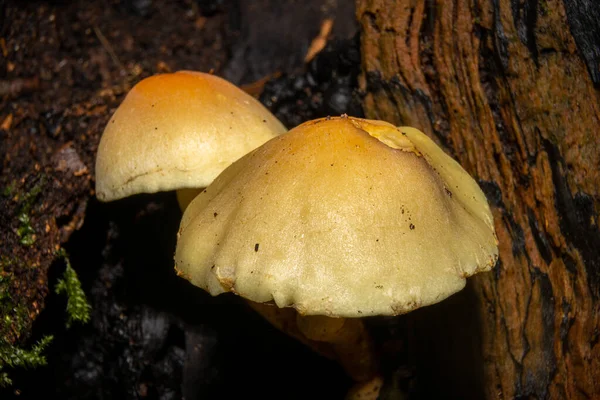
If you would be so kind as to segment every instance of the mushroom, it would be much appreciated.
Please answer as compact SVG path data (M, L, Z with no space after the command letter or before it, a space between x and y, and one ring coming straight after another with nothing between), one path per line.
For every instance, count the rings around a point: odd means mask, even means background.
M100 141L96 161L96 195L100 201L110 201L136 194L175 190L182 210L201 189L209 185L219 173L234 161L273 137L286 131L285 127L257 100L226 80L210 74L190 71L181 71L175 73L155 75L141 81L133 87L107 124Z
M394 126L385 122L343 116L309 121L267 142L223 171L216 180L194 199L184 213L179 230L175 261L177 273L213 295L232 292L252 302L259 311L269 307L292 308L297 311L297 329L309 340L331 343L343 367L355 380L365 382L377 375L378 365L361 317L398 315L439 302L463 288L467 277L492 268L499 256L492 215L484 194L467 172L423 133L414 128Z

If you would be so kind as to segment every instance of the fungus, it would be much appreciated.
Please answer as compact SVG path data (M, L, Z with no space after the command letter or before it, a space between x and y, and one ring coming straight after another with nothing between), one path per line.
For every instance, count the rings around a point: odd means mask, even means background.
M210 74L188 71L181 71L176 73L155 75L141 81L133 87L107 124L100 141L96 161L96 195L101 202L115 200L135 194L176 190L182 210L200 190L210 184L217 175L234 161L273 137L286 131L285 127L257 100L226 80Z
M491 269L497 260L498 250L492 215L483 192L466 171L424 134L414 128L396 127L384 122L342 116L307 122L267 142L228 167L187 208L181 221L175 257L176 268L179 274L213 295L232 292L259 305L254 309L276 306L280 308L291 307L297 311L297 328L307 339L331 343L343 367L355 380L364 382L376 375L378 367L361 317L398 315L441 301L464 287L466 278L476 273Z

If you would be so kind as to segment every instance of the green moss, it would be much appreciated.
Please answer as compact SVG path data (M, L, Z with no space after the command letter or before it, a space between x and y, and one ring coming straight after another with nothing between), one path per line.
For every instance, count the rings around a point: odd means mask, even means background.
M41 192L46 183L46 179L47 180L45 175L40 175L37 182L29 192L24 195L21 201L22 205L21 206L21 212L29 212L33 204L37 197Z
M21 368L33 368L46 365L46 359L42 353L54 338L49 335L45 336L30 349L26 349L9 343L10 338L18 338L25 333L29 325L28 310L24 299L14 298L9 290L15 283L13 282L16 278L10 270L18 270L27 267L19 264L18 260L5 256L0 256L0 387L6 387L12 385L12 381L6 369ZM91 309L76 273L71 265L66 251L62 248L56 254L64 260L66 267L62 278L57 282L55 289L58 294L67 294L67 327L71 326L73 322L80 322L84 323L89 321Z
M10 288L15 286L12 283L15 278L12 272L7 272L7 267L16 265L17 261L3 255L0 259L0 316L1 320L0 327L0 340L5 340L9 337L15 338L20 336L22 332L26 329L29 320L28 311L23 299L19 298L15 298L11 295Z
M52 335L45 336L28 350L15 344L18 340L26 335L31 325L31 319L29 315L28 299L24 296L16 295L14 290L19 287L19 280L24 278L14 274L18 271L23 271L29 267L17 259L1 255L0 260L0 387L8 386L12 384L8 369L23 367L28 368L34 368L46 364L46 359L42 353L52 340ZM61 249L57 254L64 259L66 266L63 276L57 283L55 288L57 293L64 293L68 296L67 307L67 328L74 322L89 322L91 308L82 289L76 273L72 267L65 251ZM25 194L15 193L15 185L4 188L0 194L9 197L15 196L17 203L17 217L19 224L16 232L20 239L20 243L26 246L31 246L35 241L35 231L31 223L30 215L33 207L46 182L45 176L40 176L31 190Z
M25 246L31 246L35 241L35 231L31 224L31 222L29 214L36 199L45 185L46 181L46 177L42 175L34 187L22 197L21 204L17 218L19 222L19 226L17 230L17 234L20 239L20 243ZM14 188L10 190L14 190Z
M20 213L18 217L20 224L17 230L17 235L20 237L19 242L23 245L27 246L31 246L35 241L35 231L31 225L29 215L24 213Z
M7 186L3 189L2 189L1 193L3 197L11 197L14 193L16 185L14 181Z
M89 321L90 317L91 306L88 302L79 280L75 271L71 266L67 253L64 249L60 249L58 255L65 260L66 267L63 274L63 278L59 280L55 288L57 294L63 293L67 295L67 328L71 326L73 322L80 322L85 323Z
M14 284L15 277L12 272L8 272L8 267L12 267L12 269L24 267L19 265L17 260L6 256L0 256L0 315L1 319L0 324L0 387L10 386L12 382L6 368L27 367L25 368L40 366L46 364L46 360L42 354L43 349L52 341L52 336L47 336L42 339L29 350L24 349L9 343L10 338L17 338L26 331L29 323L28 310L23 298L14 298L11 294L10 289Z
M42 353L44 349L48 346L53 339L53 336L45 336L39 341L29 350L10 345L2 340L0 340L0 387L10 386L12 382L7 372L2 370L6 368L16 368L20 367L27 368L33 368L45 365L47 362L45 357Z

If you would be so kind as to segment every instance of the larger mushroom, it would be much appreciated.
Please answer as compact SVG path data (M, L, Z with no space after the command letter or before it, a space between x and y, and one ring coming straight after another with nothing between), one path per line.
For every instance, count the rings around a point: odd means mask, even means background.
M135 85L115 112L106 127L101 138L96 159L96 195L101 202L115 200L135 194L176 190L183 209L200 190L209 185L219 173L237 159L272 138L286 131L285 127L257 100L226 80L211 74L189 71L182 71L174 73L154 75L141 81Z
M396 128L388 123L342 116L310 121L266 143L230 166L204 191L195 198L184 213L179 232L175 260L178 273L213 295L232 292L263 307L294 308L298 314L298 327L308 339L332 342L345 369L357 380L367 380L377 369L367 341L360 342L365 329L358 317L399 315L441 301L464 287L466 278L478 272L489 270L496 263L498 252L492 216L484 194L467 172L424 134L413 128Z

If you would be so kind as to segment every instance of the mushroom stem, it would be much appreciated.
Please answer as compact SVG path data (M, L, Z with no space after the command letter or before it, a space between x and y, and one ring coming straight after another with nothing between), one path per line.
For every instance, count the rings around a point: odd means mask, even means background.
M247 300L247 303L273 326L304 344L319 354L331 359L336 359L351 378L358 382L364 382L376 377L378 370L378 358L374 352L370 336L362 320L357 318L335 318L323 316L301 316L294 308L282 308L266 303L258 303Z
M377 400L379 397L384 382L381 376L376 376L371 379L367 381L358 383L355 384L346 395L345 400Z
M357 318L335 318L323 316L302 316L294 308L282 308L266 303L258 303L246 300L249 305L273 326L304 344L320 355L332 359L336 359L349 376L357 382L347 394L346 400L367 399L376 399L379 394L383 381L378 372L378 358L374 352L370 336L362 320Z
M247 304L255 311L259 314L273 326L283 332L307 346L317 353L329 359L337 359L336 354L329 344L307 338L299 329L296 322L298 313L292 308L282 308L266 303L257 303L246 299Z
M334 318L323 316L302 316L298 314L296 321L299 331L308 339L318 342L331 344L336 357L348 375L356 381L361 382L371 379L377 374L378 366L378 358L374 352L370 336L362 320L357 318Z
M176 194L178 203L182 212L183 212L195 197L205 189L203 188L185 188L176 190Z

